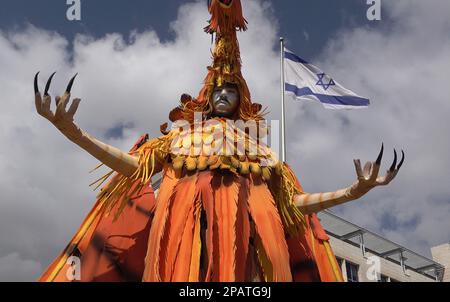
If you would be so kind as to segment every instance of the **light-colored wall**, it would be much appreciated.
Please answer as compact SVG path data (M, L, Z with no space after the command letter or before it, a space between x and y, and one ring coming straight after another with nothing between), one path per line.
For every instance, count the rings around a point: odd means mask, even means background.
M433 260L443 265L445 268L444 276L443 281L446 282L450 282L450 243L442 245L435 247L431 249Z
M373 272L373 265L370 261L370 257L376 256L368 252L363 256L361 249L336 238L330 236L330 243L336 256L344 260L342 268L345 281L347 277L346 275L345 260L360 266L358 272L360 282L377 282L369 279L367 273L372 269ZM380 264L381 274L401 282L435 282L435 280L413 271L407 270L404 272L401 266L383 258L379 258Z

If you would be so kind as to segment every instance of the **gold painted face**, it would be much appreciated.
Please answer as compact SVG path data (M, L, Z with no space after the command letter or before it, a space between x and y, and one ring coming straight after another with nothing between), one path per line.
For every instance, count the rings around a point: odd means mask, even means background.
M233 117L239 107L240 101L240 96L238 87L236 85L227 83L221 86L217 86L213 91L212 95L212 99L213 115L218 117L222 117L229 118Z

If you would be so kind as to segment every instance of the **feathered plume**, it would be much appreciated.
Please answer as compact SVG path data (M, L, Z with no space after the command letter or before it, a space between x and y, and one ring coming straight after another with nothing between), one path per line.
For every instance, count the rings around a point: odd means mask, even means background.
M247 22L244 17L242 11L242 6L240 0L208 0L209 11L212 17L209 21L210 24L204 29L208 33L220 32L226 28L224 27L230 28L231 27L238 30L247 30Z

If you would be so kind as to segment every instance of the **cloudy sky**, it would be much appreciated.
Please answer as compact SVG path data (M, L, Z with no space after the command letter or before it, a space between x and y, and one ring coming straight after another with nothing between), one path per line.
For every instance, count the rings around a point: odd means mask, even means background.
M205 1L130 1L82 0L82 20L74 23L66 20L66 1L3 0L0 12L0 142L0 280L35 280L69 240L93 204L96 195L88 186L100 173L89 176L88 172L97 162L69 142L35 112L31 78L40 70L43 80L54 71L58 71L51 91L52 95L61 93L70 77L78 71L79 77L72 93L83 99L76 120L81 127L104 141L127 150L142 133L158 134L159 125L166 122L168 111L175 106L182 93L197 94L209 63L211 40L202 30L208 17ZM450 2L446 0L383 0L382 21L370 22L366 19L366 0L316 0L288 1L246 0L243 5L250 24L248 32L240 34L244 72L255 100L271 108L269 119L279 119L279 64L277 42L280 35L285 36L290 49L319 66L358 94L371 97L372 105L369 110L344 112L326 111L319 105L288 100L288 159L307 191L313 192L334 190L351 184L355 177L352 159L374 160L383 141L387 148L385 168L392 159L391 148L403 148L407 155L407 162L395 182L388 188L378 189L363 199L333 210L343 217L429 257L429 247L450 241L450 141L448 137L450 108L448 71L450 67Z

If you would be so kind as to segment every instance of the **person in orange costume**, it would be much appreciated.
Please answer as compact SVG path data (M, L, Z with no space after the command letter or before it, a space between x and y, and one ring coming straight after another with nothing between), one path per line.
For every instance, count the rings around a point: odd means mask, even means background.
M250 93L242 73L237 31L247 29L240 0L213 0L208 3L211 19L204 31L216 35L213 59L203 88L195 99L187 95L181 97L180 105L171 112L169 117L174 126L168 131L166 123L160 128L164 136L151 140L144 135L127 154L92 137L73 122L80 100L75 98L67 111L74 77L70 82L63 96L56 98L57 107L54 114L50 108L51 100L48 91L53 75L47 83L43 98L39 91L37 74L35 78L36 106L38 113L49 120L70 140L91 154L114 171L99 180L98 187L114 174L109 183L102 188L96 204L68 246L39 279L44 282L71 282L72 256L80 258L81 281L208 282L262 281L275 282L307 281L338 282L343 279L327 235L316 216L317 212L360 198L375 187L389 184L395 177L403 163L404 155L398 166L396 152L394 162L385 176L378 177L383 150L376 161L367 163L363 170L359 160L354 160L358 180L349 187L335 192L312 194L304 192L293 172L288 165L279 161L271 149L260 140L268 133L263 121L262 106L251 101ZM156 195L152 187L152 177L161 172L162 180ZM255 136L251 129L253 125L257 131Z

